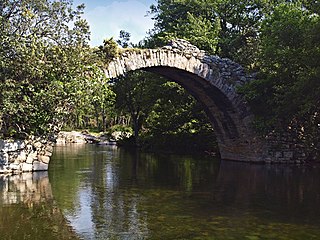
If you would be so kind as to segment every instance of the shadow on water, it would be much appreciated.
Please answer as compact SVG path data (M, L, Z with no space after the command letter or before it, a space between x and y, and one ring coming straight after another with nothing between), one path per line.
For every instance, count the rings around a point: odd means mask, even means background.
M127 151L107 146L73 145L66 147L56 147L49 169L49 176L45 173L0 177L0 236L4 239L36 239L45 236L46 239L69 239L78 237L82 239L298 239L320 239L320 170L319 166L254 165L245 163L228 162L215 159L176 155L147 154L137 151Z

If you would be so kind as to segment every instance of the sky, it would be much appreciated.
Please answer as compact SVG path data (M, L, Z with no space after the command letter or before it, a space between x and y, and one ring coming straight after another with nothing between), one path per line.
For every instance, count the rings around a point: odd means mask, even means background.
M85 4L86 8L85 8L83 17L87 20L90 26L91 36L90 46L97 46L102 44L104 39L112 37L116 40L119 39L119 34L120 30L125 30L131 34L131 42L136 44L145 37L148 30L153 28L154 23L150 16L146 16L150 8L151 4L156 4L156 0L73 0L74 7L83 3Z

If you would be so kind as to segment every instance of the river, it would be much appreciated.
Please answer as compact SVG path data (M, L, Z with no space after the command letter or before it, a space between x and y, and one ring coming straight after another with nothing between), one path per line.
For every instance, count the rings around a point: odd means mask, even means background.
M110 146L74 145L55 147L54 153L47 172L27 173L11 176L0 175L0 239L42 239L46 240L57 239L246 239L250 240L269 239L320 239L320 166L261 165L223 161L214 158L176 155L150 154L125 150Z

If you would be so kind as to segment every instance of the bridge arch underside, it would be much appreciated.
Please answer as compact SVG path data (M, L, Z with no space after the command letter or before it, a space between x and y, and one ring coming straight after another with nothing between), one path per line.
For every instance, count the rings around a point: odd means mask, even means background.
M215 131L220 153L222 159L240 161L246 161L263 162L262 149L261 143L254 133L252 131L250 126L252 117L248 115L247 110L237 101L232 102L223 92L207 80L193 73L176 68L164 66L143 68L139 69L142 70L158 74L167 78L168 80L173 81L179 84L183 87L201 103Z

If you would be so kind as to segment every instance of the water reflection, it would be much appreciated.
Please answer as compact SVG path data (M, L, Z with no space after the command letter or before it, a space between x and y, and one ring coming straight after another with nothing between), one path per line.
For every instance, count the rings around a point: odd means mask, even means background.
M255 165L184 156L146 154L136 151L126 151L105 146L73 145L56 148L49 170L49 179L47 173L41 173L0 177L0 239L40 239L46 235L46 239L127 239L297 239L320 239L320 211L318 207L320 203L320 168L316 166Z
M29 206L50 200L53 198L52 193L51 186L49 182L48 173L46 172L36 172L34 173L24 173L16 175L0 175L0 205L16 204L23 203Z
M113 148L103 147L82 146L73 148L70 155L65 148L56 149L54 172L50 172L55 183L53 188L54 196L68 185L68 192L57 199L65 215L81 238L88 239L232 239L315 239L320 237L319 211L316 207L320 204L319 168L271 165L252 165L244 163L221 162L211 159L201 159L193 157L144 154L136 151L125 151ZM68 199L73 199L71 205Z
M37 172L35 173L24 173L16 175L0 175L0 239L77 239L77 236L70 227L60 210L54 203L53 198L52 191L47 172Z
M215 201L223 203L226 205L249 209L253 211L259 210L259 214L265 217L270 217L285 221L316 224L320 224L320 208L318 207L320 202L320 170L319 166L258 165L254 165L242 163L226 162L222 162L220 168L215 190L220 194L215 194Z
M94 160L92 175L92 200L91 204L93 212L93 222L96 229L95 238L101 239L106 238L111 238L116 236L127 239L133 236L136 238L142 238L148 235L147 223L145 214L141 213L137 208L141 203L141 197L137 194L128 195L123 191L121 189L119 172L121 172L120 164L122 164L116 160L112 161L112 158L108 157L110 161L103 161L102 156L97 156ZM136 179L137 174L135 169L136 165L135 161L132 161L132 174L131 179ZM117 159L116 154L113 159Z

